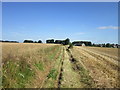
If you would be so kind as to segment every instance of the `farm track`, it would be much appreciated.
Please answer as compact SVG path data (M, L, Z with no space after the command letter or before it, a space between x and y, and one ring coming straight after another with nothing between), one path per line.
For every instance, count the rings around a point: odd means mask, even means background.
M63 65L64 61L63 63L64 57L64 47L63 49L63 55L60 67L59 71L58 80L58 86L56 87L60 88L61 84L61 81L63 77Z
M67 51L70 58L69 59L70 63L71 61L71 67L74 72L78 74L80 78L79 77L79 82L81 85L78 84L80 88L93 88L94 87L95 89L95 85L92 83L94 82L92 78L91 79L91 75L90 77L88 73L87 72L86 74L87 70L84 64L79 60L78 60L75 58L74 57L71 50L70 49L66 49L66 51ZM85 79L87 80L87 82L82 80Z
M70 59L71 59L69 54L66 50L66 47L64 47L64 55L63 66L62 70L63 68L62 75L62 76L60 88L80 88L81 86L80 82L78 78L79 78L79 74L74 71L72 67L72 65Z

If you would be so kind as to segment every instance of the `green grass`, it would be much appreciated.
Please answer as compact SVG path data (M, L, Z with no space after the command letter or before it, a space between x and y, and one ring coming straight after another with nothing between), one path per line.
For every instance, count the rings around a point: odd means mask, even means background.
M41 62L33 64L40 70L43 71L44 69L43 64Z
M51 78L55 80L56 80L58 73L58 71L57 70L53 68L54 69L51 69L50 73L48 75L48 79Z
M49 72L48 78L52 78L52 79L56 80L57 74L58 76L58 71L57 70L58 68L55 69L54 67L52 70L51 68L50 74ZM56 50L50 57L52 59L56 57L55 56L59 51L60 53L61 48L59 47L57 47ZM60 59L60 57L56 60L59 61L58 59ZM58 67L57 63L56 61L56 64ZM55 60L56 59L54 59L54 60ZM55 68L55 65L54 66Z
M59 73L59 67L62 55L61 54L61 50L62 48L58 46L57 46L53 53L50 54L48 58L50 59L50 62L51 60L53 64L52 67L47 76L48 77L46 81L45 82L43 87L46 88L55 88L57 84L57 80L58 78L57 77ZM51 57L51 55L52 55L52 56ZM57 56L56 57L56 55L57 55ZM54 65L54 63L55 63L55 64Z
M80 67L80 72L79 73L81 77L81 80L80 81L85 84L87 85L85 86L89 86L87 87L92 86L92 79L89 75L89 72L82 67Z
M31 79L34 74L35 73L31 70L30 65L28 65L25 61L21 61L17 63L12 61L9 61L6 65L5 67L4 65L3 72L3 87L9 88L13 87L14 88L21 88L25 87L26 83Z

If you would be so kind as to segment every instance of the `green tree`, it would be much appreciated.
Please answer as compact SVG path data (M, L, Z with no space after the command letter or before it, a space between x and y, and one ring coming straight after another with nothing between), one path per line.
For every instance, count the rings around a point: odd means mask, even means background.
M106 47L110 47L111 46L109 42L108 44L107 42Z
M37 41L33 42L36 43L37 43Z
M42 43L41 39L40 41L39 39L38 43Z
M33 43L33 41L31 40L24 40L24 43Z
M69 45L70 41L70 39L68 37L65 41L65 45Z

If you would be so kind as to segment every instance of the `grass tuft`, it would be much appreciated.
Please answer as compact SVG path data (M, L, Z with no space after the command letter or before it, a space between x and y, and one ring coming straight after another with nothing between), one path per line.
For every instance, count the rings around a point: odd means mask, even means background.
M56 69L52 69L48 75L48 77L47 75L48 79L51 78L55 80L56 80L56 79L58 72Z
M5 87L10 88L8 87L20 88L25 87L25 85L34 74L34 73L31 69L29 65L24 61L23 60L18 63L12 62L14 61L9 61L6 65L5 67L4 65L3 74L3 87Z
M92 79L90 75L89 77L89 72L82 67L80 67L80 73L79 71L81 78L81 80L79 80L88 86L88 87L92 86Z
M43 71L44 69L43 65L40 61L40 63L36 63L34 64L39 70Z

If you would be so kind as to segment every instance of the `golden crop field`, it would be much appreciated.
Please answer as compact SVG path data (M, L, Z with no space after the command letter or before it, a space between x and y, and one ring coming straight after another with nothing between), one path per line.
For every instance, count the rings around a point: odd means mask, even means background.
M120 87L119 84L118 71L120 68L118 64L119 60L118 59L118 50L117 48L87 47L74 46L73 48L69 49L67 48L68 46L59 45L55 44L42 44L36 43L38 44L32 43L2 43L2 73L3 71L2 78L2 82L3 82L2 86L5 88L116 88Z
M119 84L118 71L120 68L120 66L118 64L119 60L118 62L118 49L114 48L107 48L91 47L76 47L72 50L74 58L80 62L80 63L84 68L87 72L88 71L89 76L92 78L92 82L91 80L92 83L93 81L94 87L104 88L102 87L107 88L119 87Z

